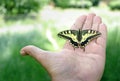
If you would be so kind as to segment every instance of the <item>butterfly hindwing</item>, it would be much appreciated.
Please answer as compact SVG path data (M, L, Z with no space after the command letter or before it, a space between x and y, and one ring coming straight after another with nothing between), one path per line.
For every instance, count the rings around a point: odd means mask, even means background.
M78 47L78 45L79 47L77 38L78 32L77 30L66 30L64 31L63 31L59 33L58 32L58 36L63 38L69 40L71 44L75 47Z
M82 30L82 38L80 42L80 46L83 47L85 47L89 42L95 38L96 38L101 35L101 33L97 31L93 30Z

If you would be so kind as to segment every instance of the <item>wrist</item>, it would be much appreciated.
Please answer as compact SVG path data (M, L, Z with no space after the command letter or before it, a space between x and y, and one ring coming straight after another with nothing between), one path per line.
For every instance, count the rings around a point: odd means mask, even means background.
M52 81L84 81L79 78L73 76L71 77L66 77L62 76L64 77L60 76L61 77L52 77ZM69 76L69 75L68 74L68 76Z
M83 80L73 79L66 79L62 78L60 79L52 79L52 81L81 81Z

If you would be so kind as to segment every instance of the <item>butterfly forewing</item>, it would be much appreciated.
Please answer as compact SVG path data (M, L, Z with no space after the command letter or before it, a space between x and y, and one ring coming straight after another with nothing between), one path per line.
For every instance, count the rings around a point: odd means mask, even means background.
M95 38L96 38L101 35L101 33L97 31L93 30L82 30L82 38L80 42L80 46L85 47L89 42Z
M59 33L58 32L58 36L64 38L64 39L68 39L70 42L74 47L78 47L79 46L78 43L79 43L77 39L78 31L76 30L66 30L64 31L63 31Z

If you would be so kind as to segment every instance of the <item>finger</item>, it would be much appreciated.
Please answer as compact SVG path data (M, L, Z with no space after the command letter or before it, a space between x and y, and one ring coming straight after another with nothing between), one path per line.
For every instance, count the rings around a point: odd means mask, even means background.
M106 44L107 34L107 29L106 25L102 23L103 24L100 24L99 28L99 32L101 32L101 36L98 38L97 39L97 44L101 46L105 49L106 48Z
M93 22L93 20L95 15L96 14L92 13L88 15L84 24L83 29L83 30L87 29L91 29Z
M91 29L94 30L98 31L99 27L99 26L102 22L101 18L99 16L95 16L93 20L93 24ZM96 42L96 39L95 39L90 42Z
M49 53L45 51L41 49L40 49L37 47L30 45L28 46L26 46L21 49L20 53L23 55L29 55L36 59L37 61L41 62L47 59L46 57L48 54Z
M85 21L87 16L85 15L83 15L79 17L75 22L71 28L71 29L75 29L76 30L81 29Z
M93 24L91 29L96 30L98 30L100 22L101 23L102 22L100 17L99 16L95 16L93 20Z

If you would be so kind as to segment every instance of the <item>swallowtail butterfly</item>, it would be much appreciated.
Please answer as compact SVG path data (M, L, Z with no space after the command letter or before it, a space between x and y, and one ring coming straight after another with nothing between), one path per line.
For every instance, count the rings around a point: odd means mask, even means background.
M72 44L74 48L78 48L79 47L83 48L91 41L96 38L100 36L102 34L98 31L89 29L90 30L82 30L78 29L80 30L66 30L59 33L58 32L58 36L63 38L69 40L71 44Z

